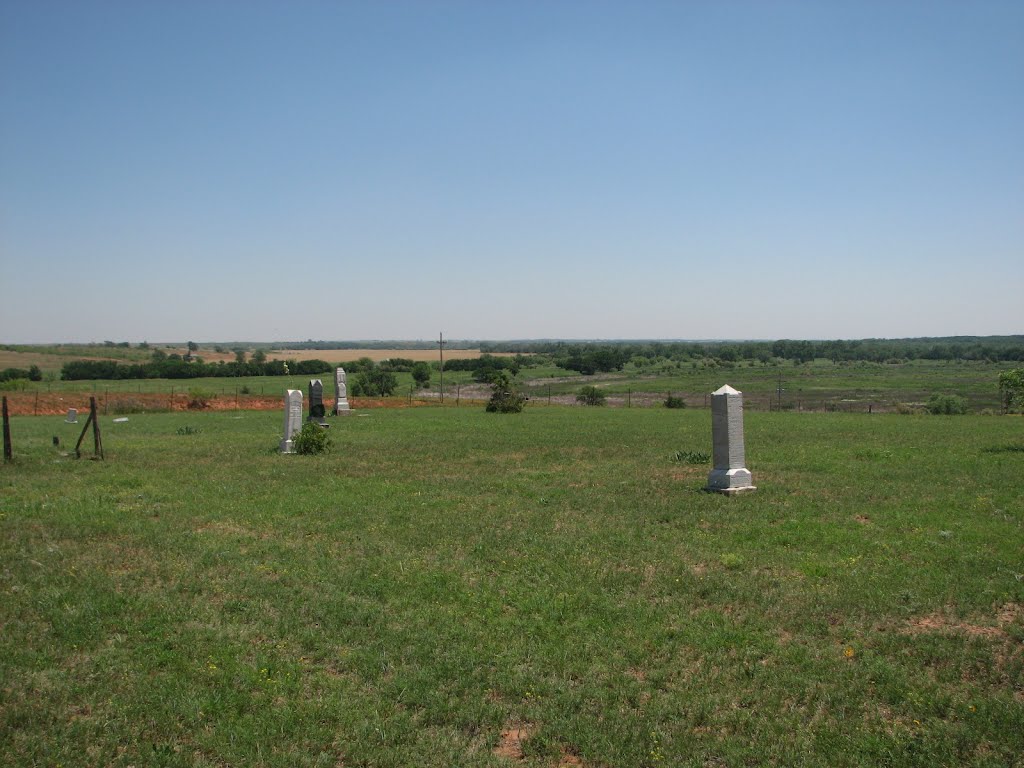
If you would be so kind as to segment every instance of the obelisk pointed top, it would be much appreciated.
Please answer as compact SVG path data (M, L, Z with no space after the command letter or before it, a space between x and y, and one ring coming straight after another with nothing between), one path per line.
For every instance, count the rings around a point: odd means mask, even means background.
M726 384L711 394L716 395L738 395L742 393L737 390Z

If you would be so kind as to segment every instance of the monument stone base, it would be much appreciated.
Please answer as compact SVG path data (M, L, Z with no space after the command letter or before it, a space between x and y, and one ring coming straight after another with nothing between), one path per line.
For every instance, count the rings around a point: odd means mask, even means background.
M731 495L756 490L756 486L752 485L752 476L748 469L741 468L737 469L715 469L710 472L706 490Z
M285 454L290 454L294 453L294 449L293 440L289 439L280 441L279 447L280 453Z

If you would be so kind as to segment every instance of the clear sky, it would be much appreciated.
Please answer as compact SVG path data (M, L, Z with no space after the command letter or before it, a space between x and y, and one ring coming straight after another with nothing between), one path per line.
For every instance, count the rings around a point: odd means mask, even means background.
M475 338L849 338L1024 333L1024 4L1020 0L839 2L773 0L638 2L507 0L314 1L189 0L0 0L0 342L361 339Z

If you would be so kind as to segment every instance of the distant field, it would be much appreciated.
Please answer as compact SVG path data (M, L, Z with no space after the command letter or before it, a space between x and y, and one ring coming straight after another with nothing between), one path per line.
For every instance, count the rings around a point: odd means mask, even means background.
M292 360L319 359L329 362L339 362L356 360L363 357L367 357L375 361L396 358L410 359L416 361L437 361L439 357L438 350L392 349L347 349L345 350L275 350L266 352L268 359ZM458 359L474 359L481 356L480 349L470 350L445 350L444 355L445 360ZM513 353L493 353L497 356L513 356Z
M709 466L674 462L675 452L711 450L708 410L539 408L532 404L519 416L486 415L481 407L381 409L330 421L335 450L322 457L279 456L280 412L137 414L122 424L103 417L106 462L63 457L81 428L55 416L13 418L15 463L0 466L0 764L6 766L293 767L652 768L659 766L1012 766L1024 755L1024 438L1021 417L748 413L747 461L759 490L734 500L701 492Z
M151 354L152 350L110 348L101 346L61 347L59 353L32 351L13 351L0 349L0 369L12 367L26 369L32 365L37 365L44 371L59 371L62 365L70 359L111 359L123 362L141 362ZM365 356L376 361L394 358L411 359L415 361L438 361L438 350L384 349L304 350L266 350L267 359L292 360L318 359L333 363L356 360ZM233 352L220 352L203 347L195 354L207 362L230 361L236 359ZM455 349L444 351L445 360L460 359L473 359L482 355L480 350ZM187 347L154 345L153 349L159 349L166 353L187 354ZM496 356L512 356L512 353L492 353Z
M0 369L13 368L29 369L34 364L44 371L59 371L63 364L69 358L54 354L31 352L19 352L0 349ZM109 359L96 357L90 359Z

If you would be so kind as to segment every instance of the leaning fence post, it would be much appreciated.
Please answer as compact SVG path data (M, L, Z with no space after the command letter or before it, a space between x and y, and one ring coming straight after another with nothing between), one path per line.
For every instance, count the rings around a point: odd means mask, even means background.
M94 443L94 456L104 459L100 429L97 412L97 408L95 398L92 398L90 402L90 409L93 423Z
M75 448L75 457L80 458L81 454L80 447L90 426L93 427L94 447L95 458L104 459L102 445L102 443L96 405L96 400L95 396L90 396L90 414L77 441Z
M9 420L8 403L7 397L3 395L2 402L2 418L3 448L4 462L9 464L13 459Z

